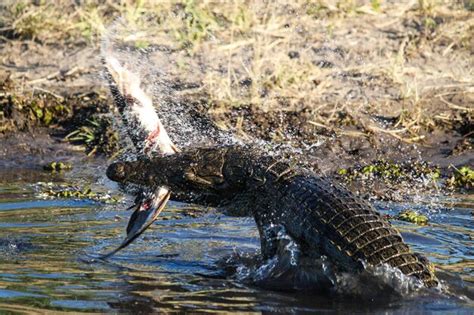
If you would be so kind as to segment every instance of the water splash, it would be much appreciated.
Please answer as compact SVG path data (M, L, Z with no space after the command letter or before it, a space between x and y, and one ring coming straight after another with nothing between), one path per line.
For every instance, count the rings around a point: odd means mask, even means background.
M300 246L286 232L283 226L271 226L266 229L265 233L275 235L272 240L276 253L268 259L261 259L259 255L236 253L222 261L228 269L232 265L230 277L242 282L273 290L286 291L294 291L309 290L335 296L346 296L357 297L368 300L380 297L410 297L441 292L441 286L435 290L428 290L424 288L423 284L420 280L404 275L401 271L386 264L374 267L363 263L364 269L357 273L340 271L326 256L304 256Z
M192 104L188 102L180 93L181 89L186 88L186 84L178 82L173 75L177 66L175 52L165 47L155 46L146 49L136 47L137 34L142 34L146 31L133 28L122 19L118 19L108 30L103 38L101 50L102 56L115 58L126 68L130 70L140 78L142 89L153 98L153 104L158 114L161 118L173 141L179 147L188 147L192 145L231 144L241 142L233 134L220 130Z

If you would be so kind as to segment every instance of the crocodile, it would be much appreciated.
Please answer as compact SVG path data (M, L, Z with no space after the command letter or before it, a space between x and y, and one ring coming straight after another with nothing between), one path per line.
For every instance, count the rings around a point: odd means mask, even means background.
M266 258L274 256L276 248L266 233L268 226L283 226L288 234L298 243L303 252L326 256L339 270L351 272L362 270L366 264L377 266L385 264L401 271L404 275L418 279L427 287L437 287L439 283L434 273L434 269L426 257L418 253L412 252L397 229L390 224L370 203L358 197L342 186L303 167L296 166L289 161L266 153L263 149L249 145L229 145L223 146L188 148L172 155L145 157L133 161L112 163L107 170L107 176L112 180L122 183L131 183L154 188L165 186L176 194L180 200L193 202L204 205L217 206L239 204L246 204L251 210L260 234L262 255Z
M109 85L118 110L136 149L137 157L136 161L118 162L111 164L107 170L107 175L110 179L125 184L134 184L145 188L137 197L127 229L127 236L118 248L102 257L107 258L128 245L148 228L157 217L171 195L173 199L209 206L229 208L246 208L240 213L253 215L260 234L262 256L269 259L280 254L281 245L275 237L282 229L296 244L305 257L317 259L326 257L342 271L351 272L364 269L366 264L377 266L385 264L399 270L406 275L418 279L427 287L436 287L439 283L428 260L420 254L411 252L399 232L368 203L332 181L276 155L271 155L256 145L243 144L237 141L224 145L178 149L170 139L156 112L151 99L140 86L140 76L127 69L110 52L106 51L105 63ZM221 132L216 131L217 138Z

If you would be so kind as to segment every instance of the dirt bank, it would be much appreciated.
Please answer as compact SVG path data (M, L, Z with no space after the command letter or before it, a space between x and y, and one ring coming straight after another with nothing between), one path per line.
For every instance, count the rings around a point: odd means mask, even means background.
M473 34L474 20L469 2L444 3L384 1L339 1L336 6L322 1L315 5L304 2L266 4L256 3L215 6L205 3L161 4L144 1L137 5L92 3L88 5L25 3L10 1L2 6L0 50L3 57L0 63L0 140L2 147L1 166L9 165L20 152L24 157L43 156L40 161L65 158L80 145L85 146L84 154L114 156L122 147L112 119L113 106L100 77L101 70L99 36L109 22L119 15L142 32L133 32L124 25L115 25L107 38L128 47L131 56L147 56L137 68L146 75L146 82L161 82L154 89L156 102L183 102L211 118L220 128L231 130L244 139L264 139L278 145L290 145L299 150L300 156L321 172L348 183L348 174L361 173L365 166L380 165L381 160L396 164L429 162L427 174L439 169L436 179L451 180L462 167L474 167L474 119ZM349 185L369 194L383 195L386 191L377 184L357 185L357 181L386 182L383 171L365 176L351 176ZM409 190L412 183L406 175L404 184L392 179L394 189L402 186ZM424 183L423 188L430 190L433 185ZM466 190L473 186L460 184Z

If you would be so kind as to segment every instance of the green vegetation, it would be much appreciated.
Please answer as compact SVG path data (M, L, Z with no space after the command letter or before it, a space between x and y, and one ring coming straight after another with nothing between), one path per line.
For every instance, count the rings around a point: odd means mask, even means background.
M39 97L32 101L28 106L38 121L42 123L43 125L48 126L54 122L58 121L57 117L69 114L69 109L64 104L52 101L51 102L51 98L43 98Z
M80 127L67 135L66 138L70 141L77 144L82 144L86 146L86 150L89 156L96 153L103 153L109 156L115 156L120 150L119 137L118 132L114 130L112 121L108 118L98 118L96 119L87 119L87 124Z
M6 132L17 129L22 130L27 130L32 126L43 126L48 127L64 120L71 115L71 109L66 100L62 97L49 92L40 90L30 94L23 94L15 92L16 87L10 78L6 78L0 85L0 123L1 121L0 133Z
M47 198L54 198L77 199L87 199L100 202L109 203L118 203L123 199L119 196L111 196L110 194L103 192L98 192L94 191L89 187L80 187L73 185L68 184L58 185L54 185L50 183L46 183L40 182L38 184L40 197Z
M428 223L428 218L425 216L420 214L415 211L411 210L405 210L401 212L396 216L393 218L399 220L413 223L419 225L427 225Z
M388 182L395 183L399 183L403 181L409 181L419 179L423 179L431 181L436 181L440 179L440 169L425 162L409 162L395 163L382 160L377 160L371 164L347 169L340 169L337 173L347 181L357 180L378 179Z
M56 36L59 33L66 38L70 36L69 30L70 28L70 24L66 16L57 11L54 5L48 4L44 1L37 2L37 6L29 1L19 1L8 7L5 13L3 24L8 24L12 26L10 30L14 36L26 39L41 40L46 40Z
M422 14L429 15L433 15L438 4L439 0L418 0L418 9Z
M347 168L338 169L337 175L347 183L355 181L361 181L365 182L374 180L381 181L391 185L397 185L403 183L409 183L418 181L437 184L436 186L443 184L449 188L471 190L474 188L474 170L467 166L463 166L459 168L451 167L449 171L442 176L439 167L430 164L426 162L411 162L393 163L382 160L378 160L370 164L351 168Z
M380 11L381 7L381 1L379 0L372 0L370 1L372 9L375 11Z
M451 177L447 180L447 184L451 187L456 188L462 188L467 190L471 190L474 189L474 170L472 169L468 166L464 166L458 169L453 167L454 171Z
M20 93L18 87L7 77L0 85L0 133L6 133L17 130L28 131L35 127L44 127L57 129L59 125L65 130L77 128L65 138L76 143L85 144L88 154L101 153L111 156L119 152L119 138L117 133L112 127L112 121L108 118L96 118L96 112L109 110L105 98L93 92L65 97L43 89L34 90L30 93ZM84 120L88 123L81 127ZM61 167L57 164L54 168Z
M212 13L197 6L194 0L187 0L184 4L182 20L183 19L184 23L183 27L179 29L175 32L177 40L180 42L183 48L191 48L205 39L209 39L212 35L212 29L216 27L217 25L216 17Z
M474 0L464 0L464 5L466 9L470 11L474 11Z
M59 162L53 161L43 166L43 169L47 171L58 172L72 169L72 165L69 163Z

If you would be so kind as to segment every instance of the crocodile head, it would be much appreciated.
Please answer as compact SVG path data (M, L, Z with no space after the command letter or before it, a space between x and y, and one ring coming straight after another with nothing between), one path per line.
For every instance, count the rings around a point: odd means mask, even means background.
M107 170L107 175L111 180L125 184L136 184L152 188L166 186L183 201L205 200L201 204L215 206L233 198L241 190L245 184L248 173L246 164L235 147L207 147L205 148L195 148L169 155L134 161L112 163Z

